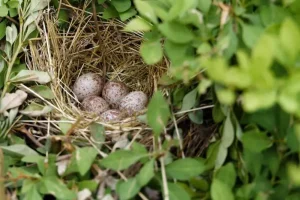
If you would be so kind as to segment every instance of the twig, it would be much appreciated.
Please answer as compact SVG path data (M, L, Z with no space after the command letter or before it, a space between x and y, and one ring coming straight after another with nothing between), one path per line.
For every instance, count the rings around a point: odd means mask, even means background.
M96 28L96 30L98 39L99 41L101 36L98 24L97 14L96 7L96 2L95 1L97 0L93 0L92 3L93 15L94 21Z
M17 22L15 19L14 19L8 16L5 16L5 18L6 18L10 21L18 26L19 26L18 20Z
M167 180L165 168L165 165L163 156L162 155L159 159L161 164L161 171L163 183L164 196L164 200L169 200L169 193ZM161 152L162 148L161 139L162 138L158 137L158 143L159 149Z
M180 135L177 124L176 119L174 115L175 114L172 114L172 118L175 128L175 132L176 130L177 137L179 141L179 145L182 156L182 158L185 158L184 149L183 151L182 137Z
M4 183L4 175L5 177L4 170L4 157L2 149L0 147L0 197L3 197L3 200L6 200L5 188Z
M184 114L190 112L201 110L208 109L208 108L212 108L215 106L213 105L209 105L207 106L203 106L201 107L188 110L182 111L175 113L173 114L177 115Z

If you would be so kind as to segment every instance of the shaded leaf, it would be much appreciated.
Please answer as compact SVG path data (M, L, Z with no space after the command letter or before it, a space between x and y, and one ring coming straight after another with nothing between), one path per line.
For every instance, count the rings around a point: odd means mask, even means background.
M177 184L168 182L167 184L168 184L169 193L170 197L170 200L190 200L191 198L187 192L181 187Z
M116 9L119 12L123 12L127 10L131 7L131 0L112 0L111 3Z
M139 186L136 178L131 178L126 181L121 181L117 184L116 188L116 192L117 192L120 198L120 200L126 200L130 199L136 195L137 195L140 190L140 188Z
M6 33L6 21L5 20L1 22L0 25L0 40L2 40ZM1 10L1 6L0 9ZM0 71L1 73L1 69ZM1 17L1 14L0 15ZM1 13L1 11L0 12Z
M258 40L260 36L263 31L263 30L260 26L256 25L251 25L243 24L242 27L243 32L242 35L244 43L248 46L247 47L251 48L255 45Z
M38 104L34 102L33 102L27 106L24 110L21 110L19 111L21 114L33 117L37 117L42 116L51 112L52 111L52 107L47 105L48 106L45 106Z
M183 112L189 110L194 107L197 99L197 88L194 89L185 95L182 102L182 107L180 111L178 112Z
M147 116L147 120L149 124L152 128L155 134L158 135L162 132L165 126L166 126L170 116L170 111L169 106L165 99L164 100L163 94L159 91L157 92L155 92L148 106Z
M126 150L119 150L117 151L112 153L107 156L107 157L100 161L100 164L106 168L116 170L116 171L126 169L130 166L135 163L142 158L148 156L148 154L146 154L138 152L134 152Z
M191 42L194 38L194 36L191 30L186 26L176 22L166 22L159 25L158 24L158 28L162 33L165 36L172 42L181 44Z
M136 15L137 13L137 12L132 6L130 9L124 12L120 13L119 14L120 19L123 21L125 21L130 18Z
M219 169L218 170L215 175L215 178L219 180L228 185L229 188L233 188L235 184L236 180L236 172L233 163L229 163L223 166Z
M38 155L38 153L26 145L22 144L13 144L15 145L5 146L0 146L0 148L2 148L4 152L5 153L10 154L16 156L25 156L34 155Z
M231 120L230 114L228 114L225 120L222 134L221 142L222 146L226 148L230 147L234 140L235 133L232 121Z
M257 152L258 153L272 146L272 142L268 137L266 134L267 133L257 131L253 130L255 131L249 131L244 133L242 137L242 141L244 148L245 148L253 152Z
M92 140L94 143L98 148L99 149L101 149L102 146L105 141L105 129L102 125L95 123L94 123L90 125L90 128Z
M55 98L55 96L53 92L48 86L40 85L36 85L29 88L31 89L38 94L44 98L47 99L51 100Z
M141 187L144 187L154 176L154 161L152 158L152 160L146 163L142 168L136 177L138 185Z
M50 82L51 80L51 78L49 74L50 73L44 72L33 70L21 70L16 76L10 79L11 82L22 82L35 81L41 84L45 84Z
M203 162L201 162L198 160L190 158L184 158L186 159L181 159L177 160L166 166L166 172L168 176L179 180L188 180L193 177L201 174L205 170L205 166Z

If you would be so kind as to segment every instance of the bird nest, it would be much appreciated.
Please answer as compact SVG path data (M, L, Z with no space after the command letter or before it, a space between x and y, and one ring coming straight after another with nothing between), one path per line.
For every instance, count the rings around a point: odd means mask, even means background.
M124 83L133 91L142 91L146 93L150 99L156 87L157 80L167 71L168 65L168 61L164 60L158 64L149 66L145 64L139 53L139 48L142 41L142 35L139 33L129 33L123 31L124 23L117 20L105 21L98 21L97 27L92 16L83 12L79 15L77 11L73 16L68 28L63 30L58 27L58 21L56 17L48 14L42 19L39 28L41 37L30 40L29 45L30 50L26 60L29 68L35 70L46 71L53 75L53 79L50 85L52 91L54 92L55 98L50 101L45 100L47 104L50 104L54 109L50 116L53 123L54 127L58 127L56 122L72 123L72 132L89 132L88 126L94 122L101 124L108 130L116 132L145 129L145 125L137 118L146 111L144 111L117 122L103 122L98 116L83 111L80 104L72 91L72 86L77 78L84 73L91 72L98 74L106 79L106 81L119 81Z

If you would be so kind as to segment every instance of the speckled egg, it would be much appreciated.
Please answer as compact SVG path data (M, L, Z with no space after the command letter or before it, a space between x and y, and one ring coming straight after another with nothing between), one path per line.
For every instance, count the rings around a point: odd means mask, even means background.
M129 93L129 89L128 88L124 83L114 81L110 81L105 84L105 85L102 92L102 96L113 108L117 108L119 103L121 99Z
M121 111L124 111L130 114L143 110L146 106L148 101L147 95L144 92L140 91L133 91L135 92L131 92L123 98L120 102L119 107Z
M81 75L76 81L74 84L73 89L74 94L76 95L79 101L82 101L85 97L96 95L96 96L101 94L103 87L104 84L102 78L98 74L92 73L88 73Z
M99 115L108 110L109 110L109 104L102 98L98 96L89 96L85 98L82 103L82 106L84 110L89 112L94 113Z
M100 116L102 120L108 122L117 121L121 120L124 116L124 112L123 114L120 110L114 109L110 109L112 110L108 110L101 114Z

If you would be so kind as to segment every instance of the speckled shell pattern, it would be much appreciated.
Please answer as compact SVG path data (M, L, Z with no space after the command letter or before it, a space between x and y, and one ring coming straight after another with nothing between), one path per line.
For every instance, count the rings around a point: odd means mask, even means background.
M135 92L131 92L123 98L120 102L120 110L124 110L125 111L129 114L133 114L135 112L143 110L146 106L148 102L148 100L147 96L144 92L140 91L133 91Z
M104 87L102 92L102 96L114 109L118 108L120 100L129 93L129 88L124 84L120 82L110 81L111 82L107 82Z
M107 122L110 122L119 120L123 117L123 113L122 115L121 111L114 109L110 109L112 110L108 110L103 113L100 115L101 119Z
M82 105L83 109L86 111L97 114L99 115L108 110L109 110L109 104L102 98L98 96L90 96L88 97L87 97L83 100Z
M79 101L81 101L85 98L89 96L100 96L101 92L103 88L104 83L101 77L101 76L98 75L93 73L86 73L88 74L84 74L79 77L74 84L73 89L74 94L76 95Z

